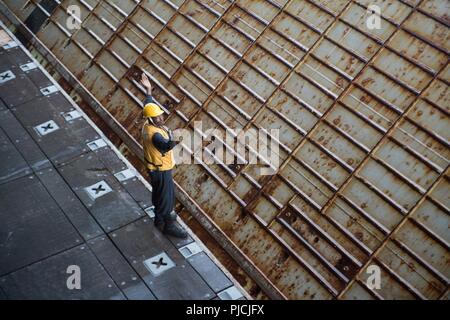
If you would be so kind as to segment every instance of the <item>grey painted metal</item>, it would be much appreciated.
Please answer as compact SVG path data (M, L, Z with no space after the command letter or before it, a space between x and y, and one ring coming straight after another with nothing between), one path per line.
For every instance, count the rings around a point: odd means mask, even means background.
M112 235L112 240L133 267L142 278L158 299L212 299L215 295L198 273L190 266L184 258L172 244L166 240L162 234L158 232L151 219L147 218L143 218L136 221L115 231ZM174 265L170 264L171 268L161 273L154 274L145 266L144 261L149 260L151 267L161 264L159 268L170 266L168 261L167 266L162 264L167 262L169 256ZM166 255L161 256L161 252ZM157 265L152 265L153 261Z
M100 236L89 241L88 245L91 249L117 285L122 291L128 299L139 300L154 300L155 298L149 289L138 275L128 263L121 253L113 244L109 238L105 236Z
M15 148L19 151L21 155L30 167L35 170L39 170L51 166L51 162L49 161L41 150L34 142L30 136L27 132L18 121L16 117L12 113L10 110L5 110L0 112L0 126L7 135L10 142L14 144Z
M122 186L130 193L133 198L147 213L148 215L147 209L152 206L151 193L137 178L132 178L131 180L127 180L123 182L122 181Z
M25 160L20 153L9 139L9 137L0 128L0 148L1 152L0 163L0 184L28 174L32 173L32 171Z
M2 261L0 268L0 275L4 275L40 260L77 245L82 241L76 230L71 224L57 204L39 180L35 175L28 175L4 184L0 185L0 197L1 209L0 213L2 222L0 231L5 240L5 244L0 249L0 254Z
M7 82L4 82L0 87L0 93L2 96L3 102L9 107L17 106L27 102L41 95L41 94L30 79L24 75L19 74L20 68L13 66L9 72L10 75L15 75L9 77ZM17 89L13 92L7 88L10 86L13 86Z
M80 30L68 30L65 25L67 2L61 3L38 32L34 41L52 62L61 61L60 71L77 88L82 83L84 95L135 154L139 155L140 114L143 89L127 74L132 65L145 70L155 85L155 97L168 114L168 125L173 128L184 127L193 132L193 121L203 121L204 129L250 128L279 129L281 168L272 177L260 177L253 165L228 166L224 163L178 167L175 174L181 202L273 298L327 299L332 298L403 298L436 299L445 296L450 284L450 261L448 224L450 220L449 187L450 138L449 133L449 72L450 32L445 1L293 0L289 1L154 0L117 2L107 1L74 1L82 10L82 25ZM366 25L367 7L373 2L382 8L382 29L369 30ZM367 268L372 265L380 266L383 275L382 290L372 290L367 285ZM4 1L23 22L33 10L41 10L34 1L29 2L27 13L19 10L21 1Z
M78 118L77 120L70 122L65 121L63 114L73 109L68 104L60 104L61 93L55 93L51 95L43 96L38 98L16 106L11 109L16 117L24 124L32 137L36 138L38 144L48 157L55 165L59 165L79 155L88 151L86 142L98 138L98 135L92 127L88 124L84 118Z
M214 291L214 292L218 293L228 287L232 286L232 283L214 263L204 252L197 252L197 253L190 255L187 259L191 265L202 277ZM196 245L195 241L191 247ZM242 296L242 293L239 294Z
M102 147L96 148L93 152L101 162L111 173L116 173L125 170L127 167L123 160L118 157L117 153L110 148L108 144L103 145L107 140L101 139L102 141L97 144Z
M80 199L89 209L89 210L104 229L109 232L134 221L140 218L144 213L142 209L118 182L101 161L99 157L90 152L80 156L66 164L58 167L58 170ZM82 176L79 172L83 172Z
M88 240L104 234L103 230L94 218L63 179L54 167L50 167L35 171L38 178L55 201L78 232L84 239L86 241Z
M11 299L48 299L52 300L59 299L67 299L118 300L124 300L125 296L116 285L113 280L104 269L90 249L84 244L63 252L48 258L27 268L19 270L4 277L0 278L0 284L4 289L7 296ZM68 274L64 272L75 260L82 273L82 290L70 290L66 284Z

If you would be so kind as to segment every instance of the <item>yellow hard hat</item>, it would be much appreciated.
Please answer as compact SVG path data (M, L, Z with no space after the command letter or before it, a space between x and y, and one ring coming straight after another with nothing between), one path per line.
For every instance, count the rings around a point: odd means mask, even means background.
M146 118L152 117L156 117L163 114L164 112L157 104L153 103L149 103L145 105L143 109L143 117Z

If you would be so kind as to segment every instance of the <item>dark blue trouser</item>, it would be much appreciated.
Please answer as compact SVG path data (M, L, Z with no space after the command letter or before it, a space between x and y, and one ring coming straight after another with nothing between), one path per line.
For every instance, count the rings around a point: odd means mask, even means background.
M157 220L164 219L164 220L169 219L170 213L174 210L175 195L174 184L172 174L172 170L168 170L166 171L149 171L150 181L152 188L152 201L155 208L155 215Z

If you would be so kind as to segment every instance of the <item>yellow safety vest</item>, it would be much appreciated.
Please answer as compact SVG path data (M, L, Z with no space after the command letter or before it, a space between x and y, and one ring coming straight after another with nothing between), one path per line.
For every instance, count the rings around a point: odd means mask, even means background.
M153 170L164 171L172 169L175 165L173 151L171 150L163 154L154 146L152 139L155 133L160 133L165 139L169 139L169 135L167 131L163 129L147 123L142 128L143 143L144 155L148 170Z

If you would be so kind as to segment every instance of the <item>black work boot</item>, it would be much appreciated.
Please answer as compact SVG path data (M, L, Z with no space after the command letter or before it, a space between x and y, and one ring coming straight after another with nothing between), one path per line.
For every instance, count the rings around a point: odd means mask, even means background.
M177 215L175 211L170 211L172 212L168 215L167 219L171 221L176 221L177 219Z
M165 225L163 233L177 238L181 238L182 239L187 238L188 234L185 230L174 221L169 220L165 220Z

